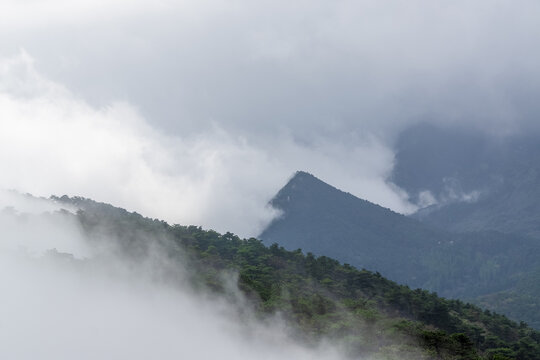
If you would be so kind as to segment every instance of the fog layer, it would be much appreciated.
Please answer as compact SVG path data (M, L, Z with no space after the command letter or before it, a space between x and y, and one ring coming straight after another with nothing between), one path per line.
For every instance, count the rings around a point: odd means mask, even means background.
M0 285L2 290L0 355L6 359L209 359L215 358L226 359L339 359L338 353L331 347L311 349L292 340L285 325L277 319L264 323L257 321L250 313L249 303L238 293L234 303L192 291L183 280L182 264L175 264L175 277L164 278L160 272L166 270L167 262L156 252L134 266L122 254L114 255L110 251L102 252L84 237L79 230L75 217L66 213L27 214L3 210L0 215L3 234L0 243ZM111 237L103 240L113 246L115 239ZM230 292L239 292L232 281ZM80 254L79 259L74 258L66 252Z
M60 84L50 81L35 70L34 60L23 51L17 56L0 61L0 119L0 166L6 170L0 180L0 188L17 190L43 196L68 194L79 195L111 203L174 223L201 225L223 231L233 231L245 236L256 235L276 213L266 206L268 201L297 169L303 168L316 170L345 188L357 189L361 196L405 212L409 207L398 192L384 182L392 163L392 152L374 137L359 138L353 135L348 143L334 143L322 137L313 138L313 144L301 144L286 132L272 139L242 136L215 125L205 131L184 136L166 133L150 125L133 105L117 101L103 107L93 107ZM349 167L345 165L357 162L363 166Z

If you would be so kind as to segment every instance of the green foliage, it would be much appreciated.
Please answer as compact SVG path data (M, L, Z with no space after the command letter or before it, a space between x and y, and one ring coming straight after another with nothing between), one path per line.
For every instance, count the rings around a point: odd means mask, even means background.
M341 191L306 173L298 172L272 201L273 206L280 209L285 215L274 220L260 236L267 245L275 241L289 249L301 248L319 255L327 255L360 268L380 271L384 276L403 284L435 291L445 297L458 298L477 303L518 320L526 321L534 327L540 328L540 310L537 305L540 294L540 241L522 236L490 231L482 231L455 234L436 229ZM431 314L441 309L430 309ZM424 317L433 316L425 312ZM399 298L389 300L398 302Z
M221 234L194 226L169 225L161 221L148 219L109 206L78 198L63 200L74 202L83 209L77 216L86 232L93 239L107 232L118 235L121 250L132 256L143 256L143 252L158 244L164 249L171 262L188 262L188 268L193 270L191 280L196 286L204 286L225 295L226 291L222 274L236 272L238 286L252 302L259 316L264 317L278 312L309 341L315 342L327 337L338 341L354 356L369 355L376 359L387 359L405 357L420 359L506 359L527 360L540 358L540 334L523 324L518 324L502 316L458 300L448 300L438 297L435 293L396 284L377 273L358 269L325 256L318 257L300 250L289 251L275 244L268 247L255 238L242 239L230 233Z

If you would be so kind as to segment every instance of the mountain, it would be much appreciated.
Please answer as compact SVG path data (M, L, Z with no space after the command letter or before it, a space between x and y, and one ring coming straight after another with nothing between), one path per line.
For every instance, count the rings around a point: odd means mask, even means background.
M283 214L271 223L260 236L265 244L277 243L291 250L299 248L317 255L328 255L356 267L376 271L397 282L438 292L444 296L459 298L480 303L489 303L491 309L496 311L509 310L503 306L504 300L498 303L487 301L490 295L516 300L515 305L524 311L509 313L519 320L527 321L540 327L540 310L529 305L540 298L540 292L529 286L528 297L517 298L519 284L524 284L540 280L537 272L540 268L540 244L536 239L493 231L462 233L452 233L437 229L339 190L304 172L298 172L278 193L270 203Z
M170 225L157 219L151 219L108 205L81 198L71 198L64 196L54 200L80 209L75 216L64 212L61 216L74 216L88 240L114 242L117 250L135 259L134 266L159 248L166 257L162 262L168 266L181 263L190 273L190 280L196 288L208 288L216 295L228 299L227 288L223 280L223 273L238 272L237 286L251 300L250 304L240 303L240 307L253 306L259 317L264 318L278 312L305 342L314 343L324 339L339 343L352 358L397 359L461 359L480 360L511 359L540 360L540 333L522 323L518 324L504 317L457 300L447 300L425 290L413 290L388 280L377 273L357 269L325 256L318 257L296 250L290 251L276 245L266 246L258 239L242 239L230 233L222 234L195 226ZM72 262L85 262L85 268L90 260L71 259ZM232 295L231 301L236 302L238 298Z
M285 185L271 201L271 205L282 212L282 216L274 220L260 235L264 243L269 245L275 242L291 250L300 248L318 255L327 255L360 268L375 270L392 279L417 287L427 281L425 274L427 269L417 260L426 252L434 247L452 241L451 237L429 228L417 221L339 190L323 182L311 174L300 171Z
M494 230L507 233L521 234L531 237L540 238L540 190L540 137L536 134L517 135L499 138L457 129L443 128L422 124L404 131L398 139L396 147L396 164L390 180L410 194L412 201L424 207L412 216L423 222L445 230L462 231L471 231Z
M453 128L445 128L424 124L403 131L396 144L396 164L390 180L410 194L412 201L423 207L411 217L443 230L464 232L494 230L510 234L520 234L540 241L540 138L538 134L520 134L499 138ZM524 274L513 278L513 282L509 288L479 297L476 302L488 308L495 309L515 318L526 319L540 329L540 269L535 264ZM516 263L537 263L523 251L518 251L516 245L511 250L522 255L514 257ZM433 205L426 206L425 199L432 199ZM539 256L533 251L534 256Z

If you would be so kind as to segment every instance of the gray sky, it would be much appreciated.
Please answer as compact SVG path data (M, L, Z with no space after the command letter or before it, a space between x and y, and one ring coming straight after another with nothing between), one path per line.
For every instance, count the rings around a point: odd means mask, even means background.
M532 129L538 125L540 73L540 4L536 1L330 1L145 1L141 0L7 1L0 3L0 162L4 175L0 186L43 195L66 193L91 197L173 222L192 223L254 236L274 214L263 206L295 170L305 170L349 192L401 212L413 211L404 193L384 181L393 167L392 141L401 129L420 120L481 129L497 135Z

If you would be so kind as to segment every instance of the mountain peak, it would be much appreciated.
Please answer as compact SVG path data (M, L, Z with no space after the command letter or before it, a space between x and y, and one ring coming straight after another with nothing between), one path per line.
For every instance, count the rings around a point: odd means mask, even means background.
M300 170L299 170L297 171L296 171L293 177L294 178L308 177L312 177L314 178L316 177L312 174L308 172Z
M320 204L332 204L336 198L347 197L353 198L358 201L369 203L366 201L355 197L348 193L342 191L323 181L312 174L304 171L297 171L290 179L287 183L275 196L270 202L272 206L284 212L290 212L291 207L303 206L309 204L314 200Z
M324 182L313 175L299 170L271 201L271 205L281 211L282 215L271 223L259 237L267 244L277 243L291 250L300 248L318 255L327 255L356 266L381 271L393 278L411 284L417 283L409 278L402 278L400 268L407 267L405 253L410 254L423 251L433 245L436 239L445 241L445 234L435 233L417 221L342 191Z
M329 186L329 185L325 183L321 180L312 174L304 171L296 171L285 186L285 187L292 186L296 185L297 184L308 182L317 182L322 183Z

